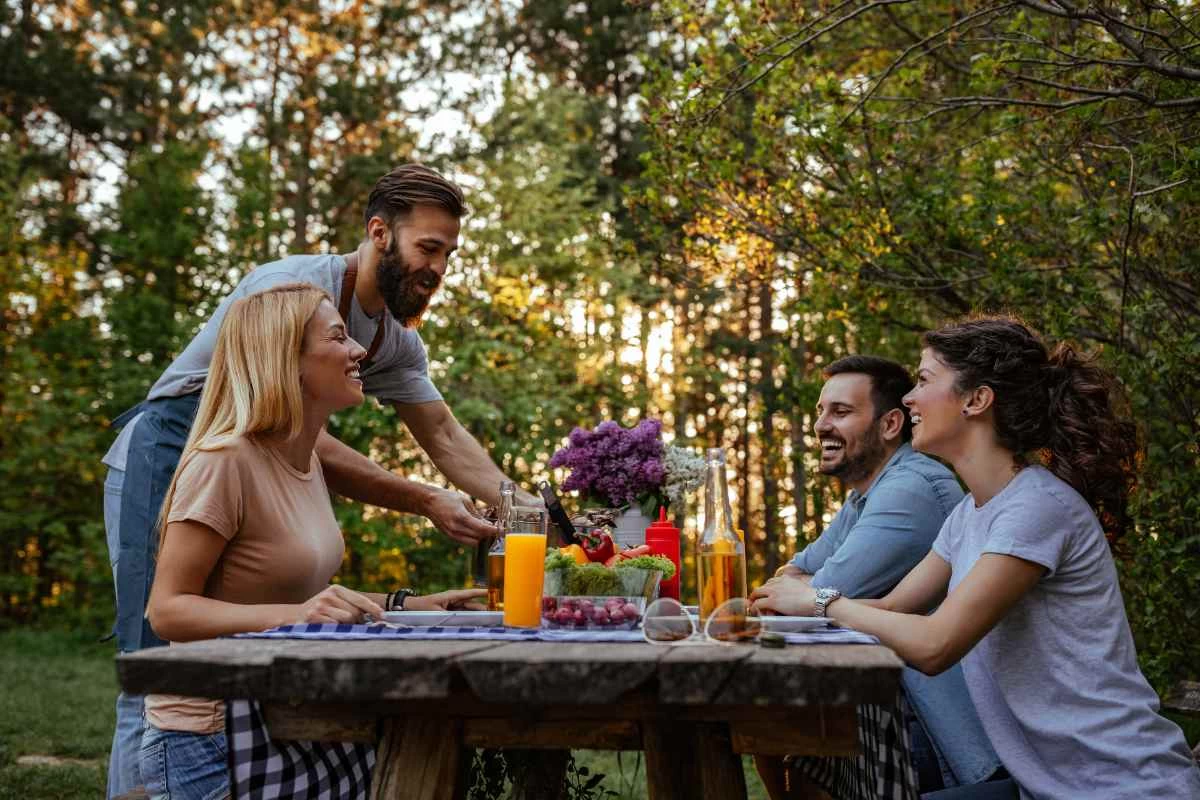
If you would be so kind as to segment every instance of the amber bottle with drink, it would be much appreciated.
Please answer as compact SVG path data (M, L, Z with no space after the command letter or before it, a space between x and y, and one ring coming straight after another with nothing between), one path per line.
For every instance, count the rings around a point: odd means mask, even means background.
M503 611L506 540L507 534L511 531L515 492L515 483L506 480L500 483L500 503L497 515L497 534L488 551L487 560L487 606L489 611Z
M699 601L701 622L706 621L713 611L731 599L747 597L746 557L745 546L737 535L733 524L726 480L726 466L724 452L721 448L709 448L706 455L705 522L697 553Z

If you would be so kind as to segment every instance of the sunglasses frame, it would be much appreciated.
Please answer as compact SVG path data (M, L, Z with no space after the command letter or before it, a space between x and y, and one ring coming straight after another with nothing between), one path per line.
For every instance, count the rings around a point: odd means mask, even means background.
M734 645L741 643L755 643L766 629L761 620L761 616L745 598L732 598L716 608L704 622L703 630L699 629L698 618L688 613L682 604L672 598L658 598L646 607L641 624L643 639L648 643L661 646ZM669 616L681 616L686 618L691 629L691 633L683 639L661 640L651 638L646 632L646 623L652 616L650 612L660 603L674 605L680 613ZM751 634L732 638L723 638L709 634L713 620L719 617L721 611L735 604L743 604L745 609L744 613L733 615L758 621L757 630Z

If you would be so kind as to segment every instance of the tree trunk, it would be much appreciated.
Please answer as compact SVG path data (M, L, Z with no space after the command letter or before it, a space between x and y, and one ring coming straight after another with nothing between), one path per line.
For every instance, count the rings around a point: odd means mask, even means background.
M758 350L761 367L759 390L762 405L760 416L761 438L761 458L763 505L763 523L762 544L765 577L772 576L780 564L779 540L779 511L777 469L777 448L774 424L774 418L778 408L778 394L774 382L775 360L775 335L773 329L773 290L769 279L764 279L760 284L758 294L758 319L760 340Z

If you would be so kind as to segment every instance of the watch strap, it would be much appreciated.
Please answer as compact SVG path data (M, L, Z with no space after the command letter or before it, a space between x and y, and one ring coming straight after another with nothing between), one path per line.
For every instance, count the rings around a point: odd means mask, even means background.
M385 610L389 611L404 610L404 603L407 598L415 594L413 590L407 588L403 588L388 594Z

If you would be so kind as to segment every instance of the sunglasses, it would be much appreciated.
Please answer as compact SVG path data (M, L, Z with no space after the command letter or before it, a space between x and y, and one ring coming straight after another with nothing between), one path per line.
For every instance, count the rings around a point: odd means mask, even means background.
M745 598L734 598L717 607L704 622L702 632L698 617L692 615L676 600L669 598L661 598L651 603L644 612L642 627L643 636L648 643L665 645L728 644L757 641L764 630L760 615Z

